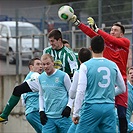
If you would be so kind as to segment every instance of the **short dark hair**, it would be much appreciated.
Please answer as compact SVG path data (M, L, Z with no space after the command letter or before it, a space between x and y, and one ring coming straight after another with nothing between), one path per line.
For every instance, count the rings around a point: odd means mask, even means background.
M98 35L94 37L93 37L91 41L91 48L94 53L101 53L104 49L104 40L102 36Z
M78 57L81 62L82 63L88 60L92 57L91 51L87 48L84 48L84 47L80 49L78 53Z
M34 63L35 60L40 60L40 58L36 57L34 58L33 58L29 61L28 66L29 68L31 64L33 67Z
M125 32L125 27L122 25L118 23L114 23L113 26L116 26L120 27L121 30L124 35Z
M59 30L55 29L54 29L50 31L48 35L48 38L54 37L54 39L59 40L60 37L62 41L62 34Z
M68 40L64 39L62 40L63 44L68 43L69 44Z

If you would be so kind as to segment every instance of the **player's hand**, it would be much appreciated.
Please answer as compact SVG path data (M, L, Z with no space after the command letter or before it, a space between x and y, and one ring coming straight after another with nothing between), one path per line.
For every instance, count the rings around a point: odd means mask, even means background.
M63 116L61 117L67 117L68 118L69 117L71 112L71 108L67 106L66 106L61 115Z
M72 120L74 124L78 124L79 120L79 117L73 117Z
M42 125L45 125L48 119L44 111L40 111L40 120Z
M69 21L73 23L77 26L80 24L80 21L78 20L76 15L73 15Z
M92 30L96 31L97 33L98 29L98 28L93 18L92 17L88 17L90 18L87 18L87 21Z

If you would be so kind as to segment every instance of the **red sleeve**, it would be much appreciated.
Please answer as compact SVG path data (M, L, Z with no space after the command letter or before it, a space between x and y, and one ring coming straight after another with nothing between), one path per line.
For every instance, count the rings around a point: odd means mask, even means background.
M93 31L90 27L82 23L79 23L81 24L77 27L80 29L87 35L91 38L92 38L97 35L99 35L97 33Z
M130 43L129 39L125 38L117 38L113 36L112 36L109 34L99 29L97 33L103 37L105 41L110 42L108 43L106 43L106 45L110 43L117 46L120 47L122 47L127 50L129 47Z
M107 45L110 44L111 44L115 45L119 47L123 47L121 48L128 50L130 45L130 43L129 39L125 38L117 38L112 36L104 31L99 29L97 33L93 31L90 27L82 23L79 23L81 24L77 27L81 30L87 35L91 38L92 38L97 35L100 35L104 38L105 42L109 42L105 44Z

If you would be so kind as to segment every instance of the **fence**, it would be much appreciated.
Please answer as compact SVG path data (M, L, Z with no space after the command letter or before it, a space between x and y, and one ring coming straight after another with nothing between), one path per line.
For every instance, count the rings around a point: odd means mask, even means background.
M48 46L49 46L48 40L47 38L48 30L44 30L44 34L34 35L28 36L29 39L31 39L32 46L30 47L31 51L25 52L22 51L22 45L23 39L27 39L27 36L19 36L18 39L20 43L19 42L18 58L15 59L20 61L18 65L9 64L9 59L11 58L12 54L9 48L9 42L10 38L6 38L8 46L7 44L7 46L5 56L6 54L6 65L5 63L4 68L2 65L0 75L7 74L15 74L16 70L19 69L18 75L19 74L26 74L28 71L28 67L26 67L26 66L28 62L27 61L25 65L25 62L23 60L24 57L28 57L30 59L36 56L37 56L41 57L43 49L44 48ZM90 45L90 38L84 34L81 30L76 29L76 27L74 26L72 26L72 30L64 31L63 32L61 28L58 29L62 31L63 37L65 39L69 40L71 46L74 51L78 52L78 50L82 47L89 47ZM126 29L125 37L129 38L131 41L132 35L132 30L130 29ZM130 51L128 63L128 66L131 66L132 64L132 44L130 47ZM36 37L38 37L40 42L39 50L36 50L34 46L35 46L35 41ZM15 69L12 70L10 66L11 66ZM105 29L106 30L108 30L107 26ZM44 45L41 43L44 42ZM16 52L13 53L16 55ZM43 41L41 40L44 39Z
M58 10L62 5L67 5L65 4L72 6L76 14L82 22L86 23L87 19L85 19L89 16L94 17L96 21L100 28L104 23L107 26L113 25L111 24L115 22L120 22L125 25L132 24L132 1L130 0L114 0L110 1L104 0L83 0L85 1L72 2L60 4L52 5L44 5L36 6L32 4L32 1L28 6L29 3L25 1L25 5L24 8L22 8L21 3L17 5L17 8L15 5L11 8L9 5L6 9L4 6L1 6L1 10L0 21L3 21L16 20L16 18L21 21L26 21L30 22L34 24L42 31L44 30L42 29L46 29L50 30L52 28L62 28L62 30L67 30L70 28L68 24L67 26L67 22L60 21L60 20L57 14ZM27 3L27 8L26 6Z
M76 28L72 29L73 24L63 21L61 21L58 16L58 9L63 5L69 5L74 9L75 13L78 17L83 23L87 24L87 17L90 16L94 18L99 27L104 28L108 33L108 30L112 24L112 23L117 22L121 22L124 26L125 24L126 28L130 30L130 33L126 33L126 37L128 37L132 43L132 1L130 0L121 0L116 1L114 0L110 1L104 0L86 0L84 1L72 2L60 4L52 5L47 5L45 1L45 5L41 4L40 6L34 6L31 1L30 6L27 0L26 2L25 0L25 5L23 9L20 2L20 7L19 5L17 1L16 0L17 8L15 6L11 8L9 7L11 6L6 6L9 8L4 8L4 6L1 7L1 10L0 21L11 21L15 20L33 23L35 25L42 31L42 35L38 35L41 36L42 40L40 48L40 54L38 55L42 55L42 51L47 45L48 47L48 43L46 35L50 30L54 28L57 29L61 29L64 38L68 40L70 42L72 49L78 49L85 46L88 47L89 43L89 38L86 37L81 31ZM22 54L27 54L25 53L20 52L19 67L20 68L19 73L23 73L24 72L21 67L22 65L23 67L24 63L22 63L21 58ZM32 47L32 51L31 56L32 58L35 54L34 47ZM10 54L7 54L7 63L5 64L8 64L8 59ZM20 36L18 37L22 39L23 41L24 37ZM31 37L32 42L34 41L33 37ZM13 71L15 71L16 67ZM27 8L26 6L27 3ZM131 47L132 49L132 44Z

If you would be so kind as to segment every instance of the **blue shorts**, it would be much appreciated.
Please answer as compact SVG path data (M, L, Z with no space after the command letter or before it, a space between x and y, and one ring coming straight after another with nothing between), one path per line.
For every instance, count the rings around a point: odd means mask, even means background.
M69 128L67 133L75 133L75 132L77 125L77 124L72 123L70 127Z
M26 115L26 118L27 120L36 131L37 133L41 133L42 131L42 125L40 121L40 116L39 111L35 111L37 112L28 113L30 114Z
M68 130L72 122L71 117L67 118L65 117L61 117L63 118L48 118L48 119L47 123L43 126L43 130L42 133L67 133Z
M116 133L116 120L115 109L115 105L113 104L88 104L86 103L82 106L82 110L79 122L79 124L77 124L77 127L75 132L78 133L93 133L97 132L98 129L99 131L99 133Z
M69 128L67 133L77 133L75 132L78 124L76 124L72 123L70 127L71 128ZM101 132L100 130L98 126L95 130L95 133L101 133Z

